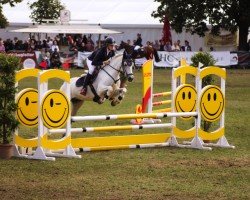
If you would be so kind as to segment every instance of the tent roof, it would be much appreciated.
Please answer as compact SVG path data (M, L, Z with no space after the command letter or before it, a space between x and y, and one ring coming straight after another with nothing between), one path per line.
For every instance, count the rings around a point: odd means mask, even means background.
M10 32L14 32L31 33L54 33L58 34L58 33L77 34L117 34L122 32L120 32L107 29L104 29L99 26L95 25L35 25L27 28L23 28L14 30L10 30Z
M87 20L87 24L122 24L147 24L151 25L156 24L160 24L159 20L152 17L151 14L160 5L158 2L154 2L154 0L92 0L61 0L62 4L64 4L67 10L71 10L71 20ZM15 7L11 7L7 4L3 5L3 13L11 23L17 23L21 22L24 23L31 23L31 19L29 18L31 11L27 5L28 1L31 3L35 0L24 0L22 2L15 5Z

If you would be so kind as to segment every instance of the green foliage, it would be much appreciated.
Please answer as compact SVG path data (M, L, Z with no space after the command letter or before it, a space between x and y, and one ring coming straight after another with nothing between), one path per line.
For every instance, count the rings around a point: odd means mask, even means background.
M0 3L0 28L6 28L4 27L8 26L8 22L5 16L3 15L2 10L2 5L4 4L8 4L13 7L15 4L16 3L18 3L22 1L23 0L1 0Z
M212 27L211 31L214 34L219 34L221 28L234 32L239 29L239 50L246 50L247 46L247 41L248 29L250 26L250 17L249 13L250 7L250 0L206 0L202 1L196 0L156 0L155 1L161 3L157 10L152 13L152 16L156 18L160 17L160 21L163 21L164 17L167 16L170 22L171 26L177 33L181 33L184 27L193 34L196 33L201 36L205 36L205 32L208 31L207 22L209 19L209 23Z
M8 24L8 22L6 18L3 14L2 10L2 6L0 4L0 28L5 28Z
M39 0L35 2L31 4L30 3L30 8L32 11L31 15L29 16L33 19L32 20L38 23L42 23L42 20L45 19L58 19L60 15L60 10L66 9L64 8L66 7L62 5L60 1L61 0Z
M213 57L210 53L206 52L199 52L197 53L193 56L191 58L192 63L191 65L195 67L198 67L199 63L202 63L203 65L203 67L212 66L216 65L215 64L215 61ZM209 85L213 83L213 79L211 75L210 75L206 77L205 77L202 82L202 87L206 87L204 86Z
M19 3L23 1L21 0L1 0L0 4L4 5L2 4L8 4L13 7L16 3Z
M201 63L203 64L203 67L212 66L214 66L215 62L215 60L211 54L207 52L198 52L198 53L191 57L192 64L191 65L195 67L198 67L200 62ZM211 85L214 81L212 75L208 75L202 79L202 87L205 87L207 85ZM203 130L208 131L210 128L212 124L211 122L203 121L202 122L202 126Z
M17 108L17 106L15 102L15 95L16 91L15 84L15 71L19 69L20 63L20 59L17 57L5 54L0 54L0 108L0 143L6 144L10 142L10 137L13 132L17 127L18 126L18 122L15 118L15 112Z

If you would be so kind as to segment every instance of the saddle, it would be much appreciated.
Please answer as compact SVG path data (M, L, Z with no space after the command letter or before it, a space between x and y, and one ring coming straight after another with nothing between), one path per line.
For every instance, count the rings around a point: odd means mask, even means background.
M97 93L94 87L93 88L93 83L97 77L100 69L100 67L96 67L92 75L92 77L90 81L89 86L94 95L93 101L98 103L100 104L102 103L101 98ZM83 76L82 76L79 78L78 79L76 82L76 87L82 87L85 80L86 75L85 75Z
M92 77L90 81L90 84L94 84L93 83L97 77L100 69L99 67L96 67L92 75ZM86 74L83 76L79 77L79 78L76 82L76 87L82 87L86 76Z

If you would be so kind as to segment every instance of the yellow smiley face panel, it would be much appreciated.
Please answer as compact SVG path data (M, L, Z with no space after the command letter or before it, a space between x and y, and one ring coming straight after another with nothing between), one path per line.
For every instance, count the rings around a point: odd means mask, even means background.
M18 108L16 114L17 118L21 124L22 124L29 127L34 127L38 125L38 93L37 89L32 88L29 88L22 90L17 96L16 102L18 106Z
M224 109L225 105L225 99L223 94L221 90L218 86L213 85L209 85L209 86L204 87L201 92L200 103L200 111L202 116L204 120L211 122L213 122L219 119Z
M195 87L189 84L182 84L177 88L175 96L175 108L176 112L195 112L196 110L196 103L197 93ZM189 119L193 117L181 117L184 119Z
M45 95L42 101L41 108L41 113L44 124L47 128L60 128L65 125L66 122L69 116L70 108L69 100L68 99L65 95L64 93L59 90L56 90L52 89L54 90L49 90Z

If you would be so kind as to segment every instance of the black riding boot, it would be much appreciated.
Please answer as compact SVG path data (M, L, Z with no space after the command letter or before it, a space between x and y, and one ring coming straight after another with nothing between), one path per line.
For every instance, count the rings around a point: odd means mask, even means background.
M87 92L87 86L89 85L92 78L92 75L88 73L85 78L84 80L83 87L80 93L81 94L85 96Z

